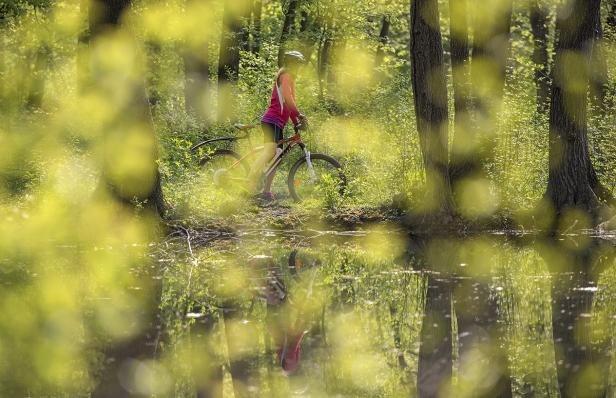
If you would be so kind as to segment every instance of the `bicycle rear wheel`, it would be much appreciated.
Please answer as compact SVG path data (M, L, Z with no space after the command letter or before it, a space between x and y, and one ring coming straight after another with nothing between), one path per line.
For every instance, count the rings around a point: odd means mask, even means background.
M249 171L249 165L243 160L239 154L231 150L225 149L216 149L213 153L202 158L199 162L201 175L208 182L212 182L216 185L222 187L226 187L231 180L243 180L247 178Z
M287 183L289 191L294 200L298 202L308 199L313 199L324 198L328 195L334 194L339 195L343 194L347 183L346 178L338 161L332 157L324 154L315 153L310 155L312 170L310 168L305 157L303 157L294 164L290 170Z

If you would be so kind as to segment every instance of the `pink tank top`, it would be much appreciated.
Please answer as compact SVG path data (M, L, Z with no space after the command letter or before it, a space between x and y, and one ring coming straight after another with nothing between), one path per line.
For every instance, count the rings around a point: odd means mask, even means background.
M262 118L262 122L273 124L283 129L290 118L294 124L297 124L300 113L295 102L295 86L292 77L288 73L282 72L274 85L270 105Z

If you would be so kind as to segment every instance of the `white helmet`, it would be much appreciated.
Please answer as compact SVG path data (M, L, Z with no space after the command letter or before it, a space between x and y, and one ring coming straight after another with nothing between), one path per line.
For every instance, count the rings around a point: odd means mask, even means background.
M304 63L306 62L304 55L301 52L297 51L289 51L284 54L284 63L285 65L289 63L289 62Z

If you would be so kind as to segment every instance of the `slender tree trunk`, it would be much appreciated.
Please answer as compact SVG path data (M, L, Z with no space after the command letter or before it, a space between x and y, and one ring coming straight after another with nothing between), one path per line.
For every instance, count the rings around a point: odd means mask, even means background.
M587 90L581 88L589 86L589 51L594 35L592 23L593 14L597 12L601 0L575 0L572 4L572 10L561 9L557 22L558 41L556 47L556 57L552 74L552 94L550 112L550 128L549 173L546 197L558 214L568 208L577 208L597 217L600 202L591 184L599 182L591 180L594 173L589 154L587 135ZM576 79L576 84L572 85L570 79Z
M466 151L466 144L471 128L471 109L470 92L469 69L470 51L468 17L468 7L467 0L449 0L450 12L450 36L452 72L454 96L454 133L452 145L450 164L450 172L451 184L454 188L458 179L462 174L463 159Z
M538 113L542 114L547 112L549 107L549 90L550 80L549 76L548 41L549 28L548 30L549 16L547 6L540 0L530 0L530 19L531 27L534 39L533 60L535 71L534 78L537 92L536 97L537 109Z
M262 8L262 4L263 0L255 0L253 7L253 39L251 47L251 51L255 54L259 54L260 50L261 42L261 28Z
M208 47L207 43L203 43L195 48L186 48L183 53L185 80L185 86L184 90L185 100L185 104L187 112L195 117L200 124L207 124L208 120L210 104L209 105L210 91L210 85Z
M229 119L234 119L235 99L234 91L236 83L239 77L241 38L243 27L243 16L245 12L246 0L226 0L224 5L223 26L220 49L218 71L218 121L223 122Z
M606 22L610 30L611 35L615 35L616 33L616 2L611 2L610 8L609 8L607 17Z
M389 31L391 23L391 17L388 15L383 16L381 28L379 35L379 45L376 53L375 62L376 69L382 65L385 54L385 47L389 40Z
M242 51L246 52L251 51L250 35L251 31L251 19L253 11L254 3L252 0L247 0L245 9L243 10L242 21L242 28L240 36L240 47Z
M29 109L40 109L43 103L45 84L45 77L48 72L49 64L50 50L48 46L44 44L40 44L30 52L32 60L30 73L27 77L25 87L27 87L26 98L26 107Z
M76 63L77 89L81 92L87 85L89 78L89 60L88 47L90 39L89 22L89 0L80 0L80 24L81 28L78 35L77 42Z
M160 86L161 69L157 60L162 58L162 48L161 44L155 41L147 40L145 44L148 68L148 72L146 76L146 87L148 96L147 96L150 106L154 107L159 104L162 96L160 90L159 92Z
M307 60L310 60L314 51L315 47L318 43L319 32L318 27L311 18L310 14L306 10L302 10L300 14L300 29L299 34L301 41L302 52Z
M512 398L512 382L507 350L503 345L506 338L505 328L499 320L499 312L498 299L489 285L490 279L477 275L476 271L459 278L455 287L454 304L458 327L459 371L459 381L461 385L469 386L475 380L473 374L491 374L490 381L473 389L473 396L487 398Z
M457 150L455 182L485 177L484 165L493 160L496 143L497 120L501 109L506 73L506 67L509 51L509 44L512 9L512 0L488 0L484 2L476 2L472 3L475 8L472 12L475 16L473 27L473 40L471 74L471 89L473 104L475 112L475 123L472 134L465 136L464 151ZM486 19L485 9L495 10L490 14L490 20Z
M327 80L327 76L330 69L331 59L331 54L334 42L333 33L333 23L329 19L325 25L322 31L322 35L321 46L319 54L319 61L318 70L320 89L320 96L323 97L324 90L325 84Z
M279 66L282 66L283 58L285 51L285 45L291 32L291 28L295 20L297 5L299 0L289 0L288 8L286 12L281 34L278 55L278 62Z
M411 3L412 39L412 76L414 100L418 131L426 175L427 191L423 208L425 212L435 214L439 213L447 215L451 212L453 205L448 169L448 120L446 79L441 36L439 28L439 16L437 0L416 0Z
M506 72L506 67L509 51L509 47L512 11L512 0L489 0L487 4L477 4L478 7L492 7L495 11L494 22L476 18L474 26L473 61L472 80L478 113L488 113L489 103L493 100L502 101Z
M609 79L607 61L603 49L603 41L604 37L601 16L601 7L599 5L590 17L593 34L593 40L591 50L591 58L590 63L591 67L590 82L590 94L592 109L600 115L604 115L607 110L605 101L607 95Z
M424 317L421 330L417 380L418 396L422 398L437 398L441 396L441 390L451 382L453 358L452 343L452 283L429 275Z

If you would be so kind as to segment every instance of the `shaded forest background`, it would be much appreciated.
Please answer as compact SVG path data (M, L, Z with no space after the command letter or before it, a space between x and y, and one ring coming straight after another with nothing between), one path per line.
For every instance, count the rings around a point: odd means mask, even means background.
M223 210L219 204L231 199L206 193L196 203L185 172L195 161L186 150L197 141L230 132L232 122L256 122L267 105L279 58L286 49L300 49L310 59L298 83L298 100L314 129L306 136L309 147L341 157L351 178L349 194L328 207L410 206L421 213L457 213L469 218L519 213L535 207L545 196L550 215L570 206L587 210L597 218L603 203L613 202L616 160L614 119L615 5L608 1L575 2L491 0L490 4L475 4L463 0L406 2L289 0L285 1L137 1L125 3L115 22L137 40L139 58L134 60L145 82L160 159L159 168L165 196L183 214L213 215ZM1 10L5 35L3 76L8 113L38 121L63 108L68 95L78 95L89 66L88 43L96 33L87 2L26 1L3 3ZM587 168L587 181L574 183L588 192L558 191L567 184L553 172L546 194L550 172L558 162L550 132L550 111L561 103L578 101L579 134L587 136L588 148L572 169ZM12 156L4 181L10 192L21 194L36 186L46 169L34 158L36 143L20 136L21 156ZM570 29L576 43L562 44L566 66L559 73L555 67L558 39L563 26ZM78 148L92 148L93 135L72 124L67 134ZM550 106L554 78L560 74L566 82L564 95L555 106ZM121 62L122 53L104 55L105 59ZM571 99L584 87L583 99ZM594 187L596 195L589 195L588 184ZM570 111L556 108L555 115Z

